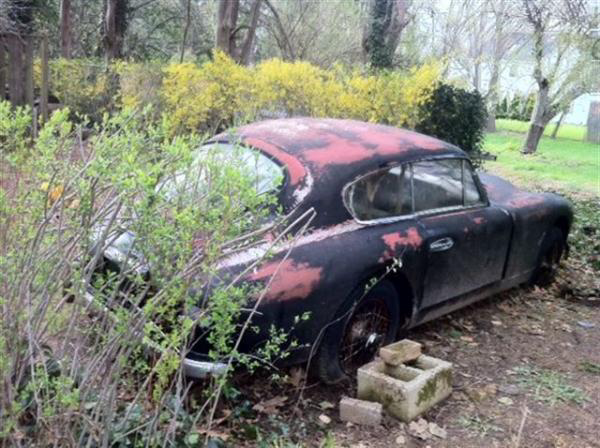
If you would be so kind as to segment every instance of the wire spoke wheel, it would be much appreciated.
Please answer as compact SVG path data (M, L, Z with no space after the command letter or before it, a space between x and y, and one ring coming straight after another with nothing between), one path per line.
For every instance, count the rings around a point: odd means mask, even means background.
M350 374L364 364L370 361L375 355L379 349L389 337L391 321L390 311L386 305L385 301L379 298L375 298L359 305L345 326L339 354L341 367L346 373Z

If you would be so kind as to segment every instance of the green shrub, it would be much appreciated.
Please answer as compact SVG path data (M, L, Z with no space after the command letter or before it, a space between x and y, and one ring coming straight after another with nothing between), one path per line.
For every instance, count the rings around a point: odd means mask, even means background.
M487 114L483 98L477 91L471 92L449 85L439 83L435 89L429 101L421 107L421 118L416 127L417 131L440 138L440 139L456 145L467 152L475 159L479 156L483 143Z
M180 366L194 328L201 322L215 344L215 358L227 354L229 361L255 367L258 360L268 363L285 354L281 345L289 343L287 335L274 328L265 346L248 355L237 352L241 309L251 307L257 288L219 276L219 282L196 315L189 312L198 300L187 293L215 280L219 262L228 248L256 244L262 237L256 231L272 208L273 196L255 194L256 180L244 171L234 151L227 160L209 154L200 159L194 158L201 140L190 133L173 138L168 120L155 121L151 110L140 112L125 108L115 116L106 116L86 142L78 141L82 124L71 123L69 109L57 110L41 130L33 148L17 140L14 155L6 159L22 181L11 190L0 189L0 383L0 439L3 445L48 446L59 440L61 446L185 446L185 436L211 420L222 390L227 387L231 372L205 386L206 394L189 399ZM136 234L134 248L151 267L151 280L140 273L140 257L122 261L134 288L125 297L118 292L124 273L97 275L94 259L125 228ZM185 173L196 179L207 179L200 193L184 188L179 195L161 194L157 190L170 178L178 187ZM10 112L5 103L0 104L0 129L6 129L20 112ZM89 301L85 294L89 281L100 291Z

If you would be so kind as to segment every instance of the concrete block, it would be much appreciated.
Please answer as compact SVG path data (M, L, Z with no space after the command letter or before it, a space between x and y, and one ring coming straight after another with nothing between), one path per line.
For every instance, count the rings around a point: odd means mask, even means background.
M343 397L340 403L340 416L341 420L355 423L361 425L378 425L381 423L382 415L382 406L380 403L361 400L347 397Z
M385 363L393 366L397 366L401 364L416 360L421 354L421 344L417 342L407 339L402 340L380 348L379 355Z
M421 354L412 366L398 365L393 367L380 360L376 360L358 369L357 375L358 383L357 395L359 399L378 402L382 404L384 409L393 416L405 422L409 422L441 401L449 396L452 390L452 364L442 360Z

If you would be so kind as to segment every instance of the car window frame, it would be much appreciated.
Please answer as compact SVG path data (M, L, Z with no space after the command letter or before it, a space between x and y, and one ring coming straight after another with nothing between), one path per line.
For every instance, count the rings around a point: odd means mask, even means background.
M361 225L371 225L384 224L413 219L424 216L429 216L458 211L484 208L490 206L489 199L476 171L475 171L469 158L465 157L447 156L441 157L427 157L415 159L409 161L393 163L361 175L344 185L341 193L343 204L354 220ZM410 174L411 192L411 207L413 212L409 214L374 219L372 220L362 220L358 218L350 202L349 191L354 184L370 176L384 171L388 171L394 168L403 165L408 165ZM432 162L444 160L460 160L462 168L461 172L462 194L462 205L446 207L441 207L415 212L414 178L413 177L413 164L421 162L433 161ZM469 169L473 177L474 182L482 202L471 205L464 205L465 201L465 194L464 177L465 169Z

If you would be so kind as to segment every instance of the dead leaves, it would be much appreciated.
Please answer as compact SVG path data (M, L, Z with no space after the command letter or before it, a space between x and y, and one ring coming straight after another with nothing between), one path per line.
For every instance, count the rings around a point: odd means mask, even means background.
M268 415L272 415L277 413L280 407L284 405L288 397L286 396L276 396L268 400L255 404L252 408L255 412L263 413Z
M408 426L408 430L410 434L419 439L423 440L427 440L434 436L442 439L446 439L447 435L447 431L439 426L433 422L429 422L422 418L412 422Z

